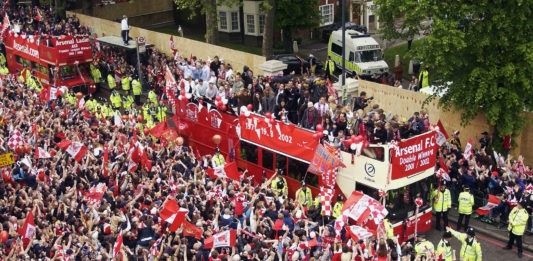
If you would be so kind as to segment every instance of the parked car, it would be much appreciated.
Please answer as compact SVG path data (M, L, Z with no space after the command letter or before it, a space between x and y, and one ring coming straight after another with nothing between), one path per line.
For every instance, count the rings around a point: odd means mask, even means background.
M278 60L282 62L287 65L287 70L286 68L283 72L285 76L286 75L290 74L293 70L296 74L302 74L302 70L304 72L308 71L310 67L309 60L310 59L305 59L296 54L278 54L280 55L275 55L271 57L271 59ZM315 72L318 72L323 69L323 65L317 58L316 60L317 66Z
M322 31L322 41L324 42L328 42L331 34L332 32L337 30L342 29L342 23L340 22L336 22L338 23L333 23L333 24L323 28ZM346 30L354 30L360 32L364 34L367 34L367 29L365 26L356 24L351 22L346 22L345 24Z

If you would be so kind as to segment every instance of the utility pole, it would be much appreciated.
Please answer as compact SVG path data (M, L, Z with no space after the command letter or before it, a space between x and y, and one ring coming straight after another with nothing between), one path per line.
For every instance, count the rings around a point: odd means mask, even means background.
M345 12L345 4L346 0L341 0L342 23L342 61L341 65L342 69L341 76L341 86L343 86L346 84L345 71L345 45L345 37L346 29L345 25L346 21Z

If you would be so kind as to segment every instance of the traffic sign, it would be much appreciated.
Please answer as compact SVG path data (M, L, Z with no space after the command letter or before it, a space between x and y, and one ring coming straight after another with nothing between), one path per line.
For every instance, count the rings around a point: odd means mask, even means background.
M145 43L145 38L143 37L138 37L138 43Z
M14 157L12 152L10 153L8 153L0 155L0 167L3 167L11 165L15 163Z

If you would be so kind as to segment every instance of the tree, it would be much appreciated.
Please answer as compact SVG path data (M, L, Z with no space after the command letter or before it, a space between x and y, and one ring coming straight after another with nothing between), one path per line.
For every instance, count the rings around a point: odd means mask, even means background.
M187 10L191 13L189 19L197 15L197 10L201 10L199 11L206 16L206 33L205 37L207 43L214 44L218 44L217 29L218 25L217 20L217 14L216 10L217 2L216 0L200 0L196 1L186 0L173 0L179 10ZM235 0L226 0L229 2Z
M273 38L274 30L275 8L275 0L264 0L261 6L261 10L265 15L265 21L263 33L262 50L262 55L268 58L272 56L273 52Z
M275 23L283 32L283 44L286 52L292 52L292 47L293 35L296 30L313 28L318 26L320 21L320 15L318 7L319 5L319 0L308 0L304 1L298 0L277 0L275 3Z
M443 94L439 104L447 110L453 107L462 109L462 122L464 126L479 113L484 112L490 125L494 126L498 134L502 137L508 134L518 134L525 124L525 111L530 111L533 107L533 88L531 78L533 74L533 41L532 33L533 25L530 18L533 14L533 2L526 0L511 0L507 1L497 0L438 1L426 0L375 0L380 23L384 26L383 32L386 39L406 38L409 33L421 31L431 16L432 20L430 33L421 46L410 51L419 57L425 67L430 67L430 80ZM436 80L432 75L439 75Z

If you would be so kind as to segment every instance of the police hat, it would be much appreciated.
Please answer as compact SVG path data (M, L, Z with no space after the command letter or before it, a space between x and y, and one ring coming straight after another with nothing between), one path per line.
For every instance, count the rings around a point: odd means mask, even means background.
M417 233L416 237L417 236L418 237L425 238L426 236L426 234L424 233Z
M447 184L447 181L443 179L444 180L441 180L440 184L444 186L448 185Z
M451 238L452 236L451 232L447 231L445 232L444 232L442 237L445 238Z
M527 205L527 201L526 200L523 200L516 202L523 207L526 207Z
M216 153L220 153L220 149L218 148L219 147L215 148L214 152Z
M466 232L466 234L471 236L475 236L475 230L472 228L468 228Z
M463 189L469 191L470 189L470 187L469 187L465 185L464 184Z
M338 195L337 197L337 201L343 201L344 199L342 195Z
M306 185L305 181L301 181L301 185L302 187L306 186Z

